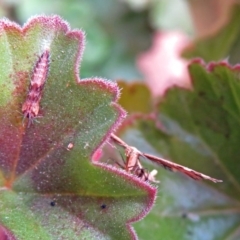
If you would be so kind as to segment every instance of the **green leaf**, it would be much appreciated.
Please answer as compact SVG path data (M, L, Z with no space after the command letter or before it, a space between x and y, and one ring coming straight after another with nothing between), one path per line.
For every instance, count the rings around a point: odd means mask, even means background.
M152 206L156 192L155 188L112 167L99 163L93 164L90 160L94 152L105 143L112 131L120 124L126 113L116 103L120 91L115 83L100 78L86 79L79 79L78 70L84 46L84 32L77 30L70 30L68 24L57 16L47 17L43 15L30 19L23 28L7 20L0 21L0 125L0 219L3 229L7 229L5 235L12 234L17 239L52 239L136 239L135 234L129 224L145 216ZM34 80L32 76L39 66L49 72L42 91L39 86L29 87L30 82L40 84L43 80ZM33 121L23 116L22 107L27 100L30 107L29 111L33 111L33 103L39 104L40 109ZM47 64L42 62L41 56L46 51L50 52L49 70ZM42 63L36 66L37 61Z
M227 58L231 64L235 64L240 62L240 47L239 40L240 32L239 28L240 14L240 7L237 3L233 8L228 21L219 31L208 36L204 38L195 40L191 46L183 52L183 56L190 59L195 57L199 57L203 58L206 62L213 61L218 61Z
M126 109L129 114L134 113L149 113L152 109L151 95L150 90L146 87L144 83L136 82L129 84L123 81L118 81L118 86L122 89L121 92L121 97L119 101L120 104Z
M161 181L158 197L153 211L141 222L135 224L137 232L142 239L185 240L217 240L221 239L236 240L240 238L240 163L239 159L240 153L239 143L240 135L239 125L240 113L240 70L239 65L232 67L223 62L206 66L201 61L196 61L189 66L193 84L193 91L176 88L171 89L160 103L156 112L156 117L155 121L141 120L135 123L135 128L130 130L125 136L127 143L138 147L140 151L156 154L215 178L222 179L223 183L216 184L205 181L197 182L181 174L169 172L148 162L146 166L149 170L156 168L159 172L157 178Z

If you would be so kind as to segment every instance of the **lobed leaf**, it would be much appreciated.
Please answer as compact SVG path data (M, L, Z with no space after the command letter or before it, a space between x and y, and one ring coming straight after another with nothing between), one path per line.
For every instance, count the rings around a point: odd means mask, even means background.
M29 20L23 28L5 19L0 21L0 120L0 196L0 221L3 226L10 231L16 239L33 239L37 236L40 239L135 239L136 235L129 224L145 216L153 205L156 189L148 184L142 182L112 167L102 164L95 165L89 160L93 154L108 138L109 134L117 128L125 116L125 112L116 102L119 96L119 90L115 83L99 78L79 79L78 74L79 65L82 55L85 40L83 31L70 29L67 23L57 16L38 16ZM47 48L50 52L50 64L48 76L44 87L38 116L29 123L29 119L23 117L22 106L28 97L30 80L35 65L41 55Z
M194 240L202 239L206 240L229 239L234 240L239 239L240 219L240 206L239 202L240 190L240 178L239 145L240 133L239 128L240 104L240 69L239 65L232 67L225 62L213 63L206 66L202 61L196 59L189 68L193 86L193 90L174 88L168 91L165 97L160 100L155 112L156 119L142 119L132 124L128 132L124 133L125 139L128 143L137 147L142 151L160 155L177 163L201 172L215 178L222 179L223 183L196 182L180 174L169 172L149 162L144 165L149 169L156 168L159 172L157 178L162 182L154 210L141 222L135 224L138 234L144 239L162 238L168 240L181 239L185 240L189 239Z

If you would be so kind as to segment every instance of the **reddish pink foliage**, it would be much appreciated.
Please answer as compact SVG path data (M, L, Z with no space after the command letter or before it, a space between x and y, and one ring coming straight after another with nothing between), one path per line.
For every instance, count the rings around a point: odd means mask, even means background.
M10 230L5 227L6 226L0 225L0 239L3 240L16 240L16 239L13 234L9 231Z
M182 33L178 32L159 32L155 34L153 40L153 44L150 50L140 55L137 60L137 66L144 76L147 84L155 97L163 95L166 90L167 89L172 86L175 85L186 88L190 88L191 85L187 67L188 61L184 59L180 56L183 49L188 45L190 41L187 36Z

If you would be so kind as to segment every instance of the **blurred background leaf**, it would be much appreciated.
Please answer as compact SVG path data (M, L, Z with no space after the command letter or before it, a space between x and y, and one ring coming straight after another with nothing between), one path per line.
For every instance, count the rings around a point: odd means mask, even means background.
M141 222L134 224L142 239L158 239L185 240L236 239L240 238L239 226L240 222L240 180L239 143L240 136L239 125L239 102L240 96L239 67L232 69L224 63L209 66L208 68L198 63L192 63L189 68L193 83L193 91L176 88L169 90L166 95L157 106L154 114L155 118L149 119L141 117L137 119L121 132L121 136L126 140L129 145L135 146L142 151L163 157L216 178L222 179L224 183L214 184L205 181L197 182L177 173L170 173L150 162L145 162L145 167L150 170L156 168L159 172L158 178L161 182L159 189L159 196L152 212Z
M220 21L222 22L211 27L210 31L204 31L204 32L200 30L200 35L185 51L183 55L188 58L201 57L207 62L212 61L217 61L221 59L226 58L231 64L235 64L240 62L240 45L239 41L240 35L240 30L239 26L240 18L240 6L238 4L232 8L230 13L227 19L224 15L224 20ZM219 24L223 24L219 30Z

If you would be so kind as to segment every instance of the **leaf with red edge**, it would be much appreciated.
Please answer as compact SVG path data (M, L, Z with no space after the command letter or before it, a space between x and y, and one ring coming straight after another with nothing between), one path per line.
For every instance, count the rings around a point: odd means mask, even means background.
M240 179L239 144L240 134L239 127L240 105L240 65L232 67L225 62L206 64L199 60L195 60L190 66L190 74L192 79L193 89L189 90L177 88L170 89L164 98L162 98L155 111L155 119L138 119L124 135L126 143L137 147L140 151L158 155L174 162L201 172L212 177L223 180L223 182L215 184L208 181L194 181L182 174L170 172L149 161L144 161L145 167L150 170L156 169L160 172L155 178L161 182L159 194L153 211L141 222L135 224L136 231L144 239L154 239L154 235L165 240L210 240L227 239L236 240L240 238L240 206L239 202L240 190Z
M0 170L0 222L18 239L52 239L133 239L137 238L129 223L143 218L151 208L153 204L156 192L155 188L119 170L100 163L94 165L90 160L94 154L104 143L121 122L126 112L116 103L120 91L115 83L100 78L84 79L79 79L78 70L84 46L84 32L77 30L70 30L69 25L57 16L38 16L29 20L23 28L7 20L0 21L0 72ZM37 72L36 64L40 57L48 48L50 53L48 74L42 91L36 86L34 88L37 94L41 91L41 99L29 98L30 81L33 81L32 74ZM29 119L23 117L22 107L28 98L30 104L38 102L39 110L29 125ZM29 111L34 109L32 104Z
M3 240L16 240L16 239L13 235L9 230L10 229L5 228L4 226L0 225L0 239Z

